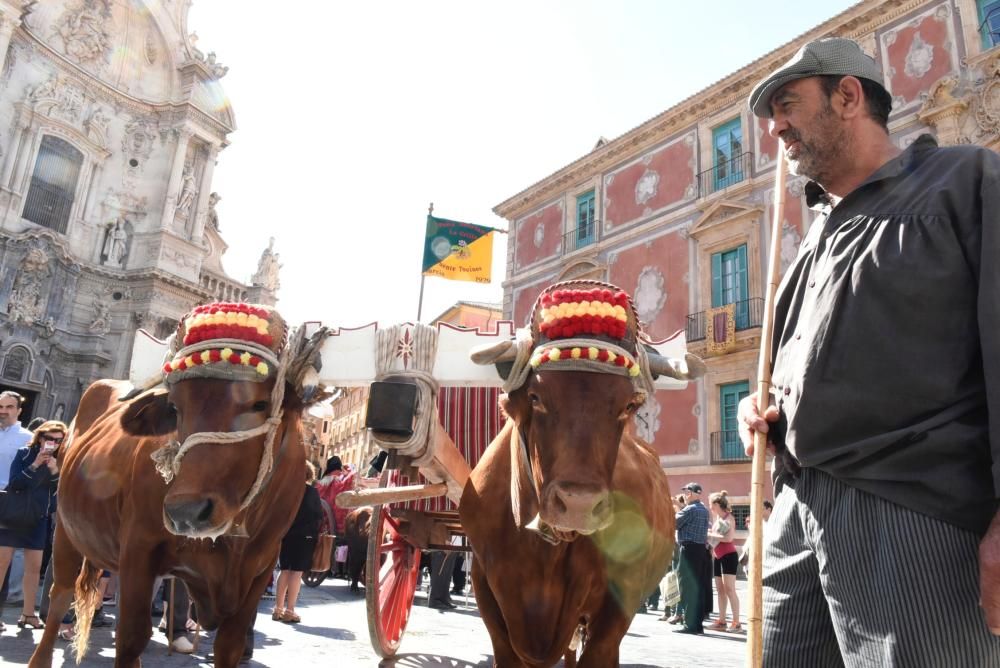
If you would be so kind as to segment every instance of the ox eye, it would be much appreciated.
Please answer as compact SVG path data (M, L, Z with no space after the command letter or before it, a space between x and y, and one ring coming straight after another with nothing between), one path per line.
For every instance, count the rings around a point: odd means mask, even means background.
M537 406L541 404L541 399L537 394L532 392L528 394L528 398L533 406Z
M269 402L263 401L257 401L252 406L252 411L257 412L262 412L266 410Z
M178 410L175 404L171 402L168 402L166 407L168 414L173 415L177 415Z

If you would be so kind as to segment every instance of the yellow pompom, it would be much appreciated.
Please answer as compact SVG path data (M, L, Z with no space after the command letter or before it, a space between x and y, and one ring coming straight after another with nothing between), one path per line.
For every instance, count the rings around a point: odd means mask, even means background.
M571 358L574 359L579 359L581 355L581 349L577 347L575 347L571 349Z
M592 306L587 309L587 315L592 316L592 317L597 315L598 311L597 307Z
M222 350L220 354L222 360L227 361L229 360L230 356L234 354L232 349L227 347Z
M555 361L559 360L561 355L561 351L557 348L552 348L554 349L550 350L548 356L550 360Z
M226 313L226 323L234 326L237 322L237 313Z
M268 365L264 362L259 362L256 367L256 371L261 375L267 376L269 370Z
M608 359L607 361L610 363L614 363L617 357L611 350L607 351Z
M170 363L171 369L175 371L179 368L179 360L172 360Z
M244 326L246 326L248 321L248 314L244 313L237 313L237 324Z
M184 360L187 366L191 367L195 366L195 362L193 356L187 356Z
M251 356L249 352L244 352L244 353L240 355L240 360L243 365L249 365Z
M247 326L256 328L258 326L259 318L254 314L249 314L247 318L247 323L246 321Z
M198 354L200 358L201 363L210 363L210 356L209 351L205 350Z
M530 366L537 368L541 363L541 354L532 357L529 362Z
M588 347L588 358L591 360L596 360L599 354L599 350L594 347Z
M555 321L555 317L549 313L545 313L543 316L543 322L547 323L551 323Z
M584 300L579 303L579 306L585 309L589 308L590 304L589 300Z
M636 377L640 375L640 367L636 364L632 365L629 369L629 375L633 377Z

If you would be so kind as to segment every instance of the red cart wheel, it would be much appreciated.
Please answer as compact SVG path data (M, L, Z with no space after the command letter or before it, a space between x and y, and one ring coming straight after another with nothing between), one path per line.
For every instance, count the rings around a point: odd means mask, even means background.
M370 638L374 649L381 658L391 658L397 651L411 611L420 568L420 551L405 540L399 532L399 526L384 506L374 506L372 516L365 578L366 596Z

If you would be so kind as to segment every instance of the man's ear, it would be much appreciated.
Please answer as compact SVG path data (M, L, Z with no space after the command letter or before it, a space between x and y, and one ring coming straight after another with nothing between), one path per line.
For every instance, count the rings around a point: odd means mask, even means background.
M831 103L840 116L845 120L861 116L867 115L867 111L863 89L860 80L853 76L843 76L834 92L840 94L835 97L832 96Z

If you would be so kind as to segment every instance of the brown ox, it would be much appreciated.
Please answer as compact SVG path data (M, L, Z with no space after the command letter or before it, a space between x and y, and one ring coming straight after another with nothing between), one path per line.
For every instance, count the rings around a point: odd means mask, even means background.
M519 387L507 387L508 395L500 400L509 420L473 470L458 509L475 557L471 571L477 603L492 640L497 668L547 668L565 656L567 666L576 666L576 640L583 639L580 668L611 668L619 665L619 645L644 597L656 587L671 559L674 541L674 516L667 479L654 452L624 432L645 395L627 376L576 369L571 360L582 358L579 346L575 355L558 357L569 364L562 369L532 364ZM699 359L688 356L685 364L649 354L649 369L681 380L698 376L705 370ZM509 361L519 357L501 345L473 353L473 359L481 363ZM533 346L538 342L538 318L534 317Z
M211 378L189 378L171 385L169 391L153 390L127 401L118 401L127 383L100 380L85 391L75 421L71 445L62 458L57 527L54 548L54 582L45 632L28 666L49 666L60 620L68 608L76 588L78 623L77 661L86 649L90 617L97 604L96 587L101 568L116 571L120 578L119 620L116 632L116 667L140 666L140 657L152 634L149 619L154 580L159 575L175 575L185 582L195 602L202 627L217 630L214 648L216 665L227 668L238 665L248 630L279 553L280 543L297 510L305 478L304 453L300 430L301 402L290 388L284 395L284 414L274 436L273 468L259 494L243 512L238 508L255 482L264 450L264 435L233 443L203 443L189 450L171 483L166 484L151 462L151 454L174 437L181 441L198 432L231 432L256 428L268 419L274 376L263 382L233 381Z

